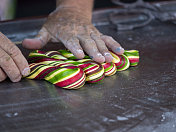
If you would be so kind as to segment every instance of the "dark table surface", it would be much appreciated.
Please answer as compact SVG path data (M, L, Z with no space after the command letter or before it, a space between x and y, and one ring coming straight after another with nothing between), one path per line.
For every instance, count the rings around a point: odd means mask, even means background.
M111 132L122 132L126 131L133 132L176 132L176 45L176 25L169 23L163 23L154 21L148 26L130 31L125 31L117 32L111 25L106 22L106 13L112 11L111 10L106 10L94 12L94 24L97 25L96 22L100 22L97 27L102 33L112 36L127 49L136 49L140 51L140 64L136 67L130 68L126 71L120 72L113 76L105 78L103 82L98 84L87 84L82 88L78 90L64 90L49 83L41 80L34 80L22 79L22 81L18 83L11 83L8 79L4 82L0 83L0 132ZM0 30L8 36L13 41L20 41L26 37L31 37L35 36L45 19L34 19L30 20L24 20L2 23L0 25ZM50 44L43 49L52 50L56 50L56 48L63 48L62 44ZM21 45L17 45L27 57L29 51L22 49ZM103 11L105 15L100 15Z

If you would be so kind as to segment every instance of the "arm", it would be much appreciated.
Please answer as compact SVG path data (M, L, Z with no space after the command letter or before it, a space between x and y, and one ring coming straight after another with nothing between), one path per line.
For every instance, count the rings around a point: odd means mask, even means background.
M23 46L29 49L39 49L45 45L49 41L57 42L60 41L64 44L66 48L70 50L76 57L80 59L84 57L84 51L96 61L102 63L105 61L107 62L111 62L113 58L110 53L108 49L112 50L116 53L120 55L124 52L124 50L112 37L105 35L101 33L93 26L91 22L92 14L93 0L57 0L57 6L56 10L49 15L47 20L43 26L39 33L35 39L27 39L23 41Z
M71 8L76 10L80 13L82 14L82 13L89 18L90 18L90 21L92 17L93 1L94 0L56 0L56 7L59 8Z

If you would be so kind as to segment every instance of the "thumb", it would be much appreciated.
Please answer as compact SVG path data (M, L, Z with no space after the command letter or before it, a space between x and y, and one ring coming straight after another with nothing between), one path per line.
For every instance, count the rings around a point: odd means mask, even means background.
M45 27L42 27L38 34L35 38L31 39L24 39L22 43L23 47L29 49L40 49L47 44L47 43L50 39L50 36L48 32Z

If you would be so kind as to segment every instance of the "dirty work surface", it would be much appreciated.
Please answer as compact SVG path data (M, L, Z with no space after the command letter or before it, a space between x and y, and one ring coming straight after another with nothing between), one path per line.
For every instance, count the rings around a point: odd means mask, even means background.
M0 132L60 132L127 132L176 132L176 46L176 25L169 23L160 23L154 21L148 26L130 31L117 32L110 25L98 26L98 29L105 34L111 35L127 49L139 49L141 58L139 66L131 68L126 71L120 72L111 77L107 77L101 84L87 84L79 90L65 90L58 88L47 82L43 81L36 81L24 79L18 83L12 83L8 80L0 84ZM1 31L14 41L19 41L27 36L30 37L34 36L40 27L44 20L42 19L35 19L37 20L20 21L4 23L0 24ZM58 44L51 44L46 47L50 50L54 50L59 46L63 47ZM94 19L98 18L100 16L94 16Z

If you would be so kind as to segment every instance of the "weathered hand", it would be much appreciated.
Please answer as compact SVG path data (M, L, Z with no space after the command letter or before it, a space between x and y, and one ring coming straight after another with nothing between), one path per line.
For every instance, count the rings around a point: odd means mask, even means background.
M4 35L0 32L0 82L6 79L7 75L11 80L11 81L16 82L20 81L22 76L27 76L30 72L30 70L28 64L26 60L19 49Z
M90 17L85 15L84 11L80 11L73 8L59 8L54 11L54 12L50 14L46 22L43 26L41 30L39 32L36 38L32 39L26 39L23 41L23 45L25 48L32 49L39 49L43 47L48 41L52 41L56 42L61 41L65 46L67 48L78 58L83 58L84 54L83 50L96 61L101 63L105 61L107 62L111 62L112 61L112 57L108 50L109 49L120 55L124 52L124 50L120 45L119 43L115 41L112 37L105 35L102 34L92 25Z

